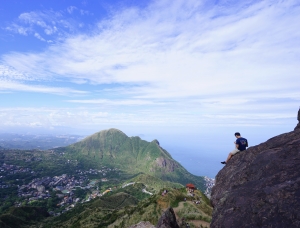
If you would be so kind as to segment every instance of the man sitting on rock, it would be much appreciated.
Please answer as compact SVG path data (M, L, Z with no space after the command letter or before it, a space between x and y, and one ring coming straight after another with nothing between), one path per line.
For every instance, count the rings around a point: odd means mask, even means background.
M222 164L226 164L231 158L234 155L239 152L246 150L246 147L248 147L248 143L247 139L241 137L240 133L236 131L235 136L238 139L234 142L235 146L235 149L229 153L229 154L226 161L221 162Z

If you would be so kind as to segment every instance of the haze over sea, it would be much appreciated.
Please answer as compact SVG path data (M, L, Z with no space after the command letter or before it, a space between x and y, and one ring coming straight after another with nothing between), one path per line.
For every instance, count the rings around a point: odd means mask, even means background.
M214 177L222 167L220 163L233 148L234 132L238 131L248 139L250 146L258 144L276 135L292 130L296 124L295 115L300 104L300 22L300 5L298 0L268 0L264 1L250 0L241 1L231 0L151 0L147 1L133 0L81 0L63 1L35 0L27 1L12 0L0 2L0 132L20 132L89 135L104 129L117 128L129 136L139 136L148 141L158 139L162 147L166 149L193 174Z

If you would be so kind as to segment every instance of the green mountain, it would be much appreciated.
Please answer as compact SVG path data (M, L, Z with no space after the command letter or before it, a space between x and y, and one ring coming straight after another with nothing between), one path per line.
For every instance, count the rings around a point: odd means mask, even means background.
M63 154L66 158L78 162L78 167L87 168L98 168L105 166L117 168L128 174L144 173L161 179L165 181L168 181L180 183L184 185L191 182L197 186L200 190L204 191L204 178L202 177L193 175L186 170L182 165L173 159L169 153L160 146L158 140L153 140L152 142L148 142L138 137L129 137L121 131L117 129L111 129L98 132L78 142L66 147L57 148L56 151Z

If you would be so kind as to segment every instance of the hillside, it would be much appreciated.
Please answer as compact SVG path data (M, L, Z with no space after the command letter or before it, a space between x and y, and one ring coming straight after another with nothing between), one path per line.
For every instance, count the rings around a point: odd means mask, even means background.
M198 188L204 191L204 181L203 177L193 175L188 172L185 168L172 158L170 154L160 146L158 140L153 140L152 142L148 142L137 137L129 137L119 130L115 129L110 129L101 131L90 136L81 141L66 147L63 147L56 149L57 152L64 153L65 158L78 161L78 166L85 168L94 168L104 166L116 167L129 174L143 173L151 175L166 181L177 182L184 185L190 182L194 183Z
M211 217L212 209L210 205L209 200L199 191L195 191L194 197L188 195L185 188L176 189L172 188L167 188L167 193L164 195L162 195L163 190L160 191L159 194L151 196L151 197L141 202L135 207L127 210L126 214L120 217L113 223L108 226L110 228L119 227L117 228L128 227L141 221L149 221L155 226L163 213L167 208L172 207L174 210L178 224L180 224L183 218L185 218L185 221L198 226L201 224L205 227L209 227L209 222L211 221ZM194 201L199 200L202 202L199 204L195 204ZM183 199L186 198L186 201Z
M216 183L212 190L212 196L211 201L214 208L211 227L222 227L226 228L237 227L300 227L300 165L300 109L298 115L298 124L294 131L276 136L259 145L250 148L245 151L234 156L216 176Z
M93 227L124 228L138 223L141 221L147 221L152 224L156 225L159 219L165 210L170 207L174 208L175 213L178 223L181 223L183 216L188 223L198 226L209 227L209 223L211 219L212 208L211 207L208 199L200 191L196 190L194 197L189 196L185 188L176 189L174 188L164 188L168 193L162 196L163 189L157 194L139 201L132 195L122 192L115 191L111 194L91 201L76 207L72 210L58 217L49 218L39 223L38 227L52 227L56 226L61 227ZM193 200L200 200L201 204L195 204ZM134 188L134 186L129 186L130 193ZM185 197L187 200L183 201ZM194 225L190 227L195 227Z
M2 214L0 217L0 227L3 228L21 227L25 226L25 227L30 225L37 221L41 220L49 216L45 208L39 207L24 207L18 208L12 207L6 214Z
M189 173L160 146L157 140L150 142L142 140L138 137L128 137L120 131L115 129L110 129L93 135L73 145L44 151L40 150L15 150L3 149L0 153L0 169L2 177L0 183L0 221L1 227L94 227L128 227L138 223L143 220L156 224L163 213L168 207L172 206L179 222L182 217L198 227L200 223L208 228L212 210L209 200L197 189L194 196L188 193L184 186L190 182L200 187L205 178L195 176ZM162 190L167 190L167 194L162 195Z

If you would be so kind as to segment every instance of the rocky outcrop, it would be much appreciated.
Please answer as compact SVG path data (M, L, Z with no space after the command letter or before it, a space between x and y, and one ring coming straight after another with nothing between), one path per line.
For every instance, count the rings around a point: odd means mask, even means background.
M298 122L297 127L296 125L295 130L300 129L300 107L299 109L297 118Z
M179 228L179 225L177 223L174 211L172 208L168 208L161 217L158 222L158 223L156 227L159 228Z
M178 224L177 223L175 214L173 208L168 208L162 215L160 218L156 227L157 228L180 228ZM150 222L145 222L143 221L135 225L130 226L129 228L156 228Z
M216 183L212 190L211 202L214 208L212 217L211 228L215 228L256 227L300 227L300 125L298 124L294 131L274 137L259 145L251 147L245 151L234 156L220 172L216 175ZM297 116L300 122L300 109Z
M158 157L155 161L156 166L161 167L159 168L163 168L168 172L174 172L175 169L178 168L178 167L177 163L173 160L162 157Z

